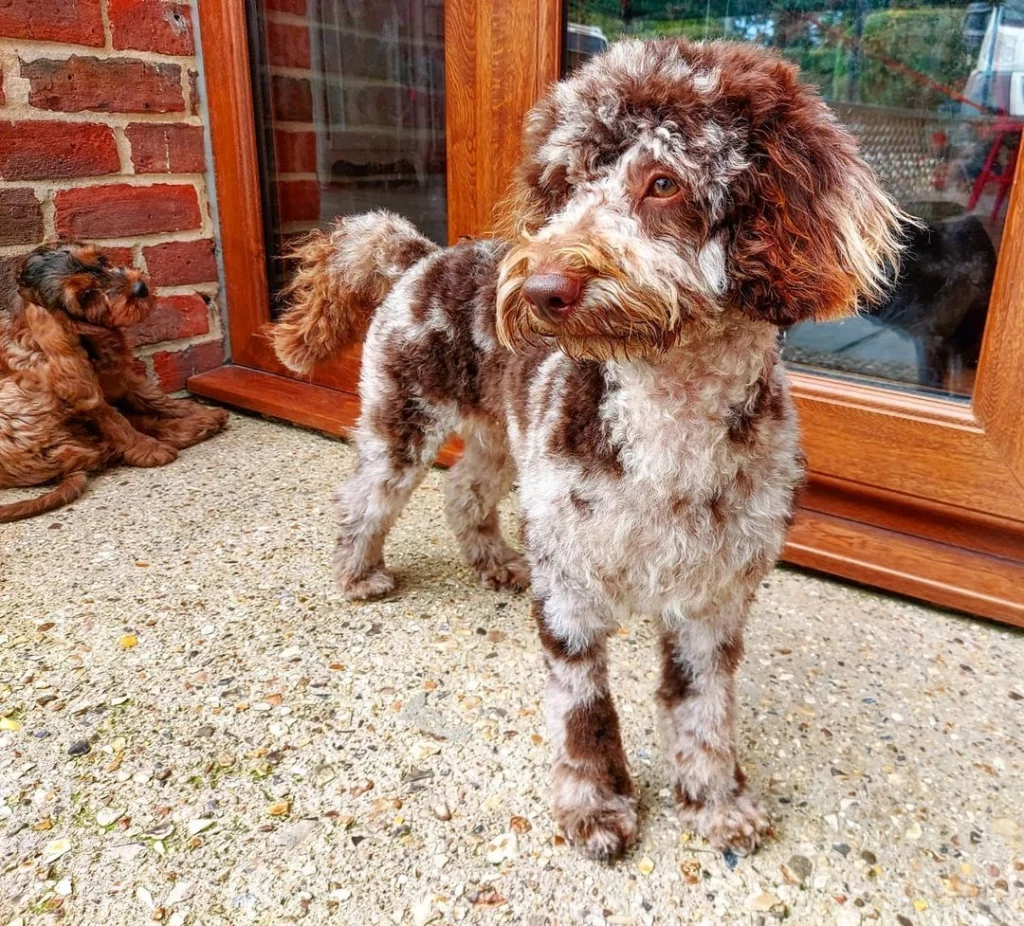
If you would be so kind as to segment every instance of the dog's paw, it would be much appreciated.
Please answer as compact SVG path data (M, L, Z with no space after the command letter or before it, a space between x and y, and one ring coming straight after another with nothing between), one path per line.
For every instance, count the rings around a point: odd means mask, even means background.
M698 833L716 850L730 849L738 855L744 856L754 852L771 829L771 823L758 797L747 793L741 793L724 800L697 806L690 800L676 805L681 823Z
M202 411L197 414L197 420L201 425L206 434L213 434L218 432L227 426L230 417L227 410L219 408L207 407L203 407Z
M380 569L358 578L345 578L339 577L338 583L341 591L348 599L353 601L377 599L388 595L395 590L395 579L384 570Z
M124 451L122 456L125 463L131 466L142 468L150 468L166 465L177 459L178 452L174 447L151 438L146 438L137 441Z
M635 797L615 794L595 802L591 800L581 805L555 805L554 817L570 843L587 858L602 861L611 861L620 857L634 844L637 834L637 818Z
M514 592L519 592L528 588L530 583L530 575L528 565L522 557L515 555L502 562L493 562L476 567L482 585L493 590L506 590Z

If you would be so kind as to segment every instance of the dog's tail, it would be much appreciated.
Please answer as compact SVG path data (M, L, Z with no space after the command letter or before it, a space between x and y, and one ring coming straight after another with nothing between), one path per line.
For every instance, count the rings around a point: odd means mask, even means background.
M315 229L291 254L298 264L295 275L283 294L288 305L286 312L269 332L276 354L284 364L295 372L308 373L316 362L363 338L375 311L407 269L440 248L419 233L410 222L394 214L382 210L340 219L329 233Z
M17 503L0 506L0 523L7 523L20 520L48 512L73 502L83 494L88 478L86 473L80 471L69 474L51 491L36 498Z

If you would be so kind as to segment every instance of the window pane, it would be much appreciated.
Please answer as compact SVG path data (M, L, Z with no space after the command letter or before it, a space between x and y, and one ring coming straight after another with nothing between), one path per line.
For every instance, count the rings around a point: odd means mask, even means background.
M828 324L796 326L786 333L784 357L794 364L962 397L971 393L1024 118L1024 0L951 4L916 0L692 0L567 0L566 70L570 70L620 36L683 35L696 40L724 38L772 45L801 66L804 79L814 84L861 141L863 155L904 208L925 223L914 235L898 286L886 303L853 318Z
M385 207L406 215L434 240L446 241L446 181L444 27L442 0L248 0L253 81L257 114L270 285L272 293L278 292L289 271L280 258L293 240L314 227L328 227L336 216Z

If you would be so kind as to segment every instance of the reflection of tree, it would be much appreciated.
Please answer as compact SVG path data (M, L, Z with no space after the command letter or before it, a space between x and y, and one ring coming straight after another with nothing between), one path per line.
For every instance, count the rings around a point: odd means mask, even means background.
M679 34L698 39L720 37L761 41L779 47L803 69L805 77L831 99L932 110L949 105L963 85L974 64L974 53L969 47L963 31L967 2L952 8L947 0L696 0L570 0L570 20L600 25L610 39L622 34ZM1020 0L1012 0L1009 7L1021 6Z

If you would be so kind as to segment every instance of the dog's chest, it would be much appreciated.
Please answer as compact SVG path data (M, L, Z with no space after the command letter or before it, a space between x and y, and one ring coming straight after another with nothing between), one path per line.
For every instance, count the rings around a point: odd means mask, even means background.
M730 404L741 399L720 382L676 382L652 375L613 377L596 409L577 408L537 415L528 433L520 435L521 496L529 524L532 557L558 563L558 570L629 609L651 611L682 602L702 608L732 582L749 580L756 570L764 571L778 553L799 472L795 422L773 419L737 440L729 430ZM576 453L565 454L556 429L572 415L596 414L603 445L591 454L592 442L575 445ZM571 403L574 389L563 394Z

